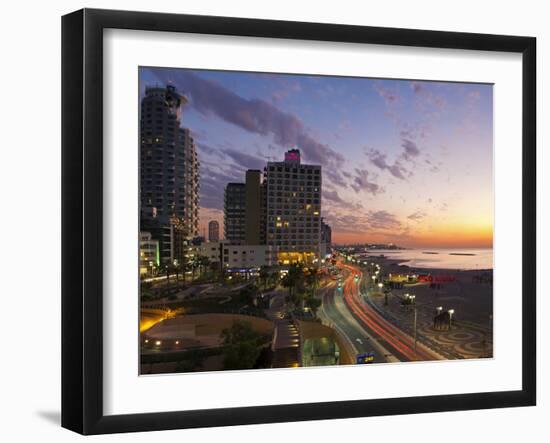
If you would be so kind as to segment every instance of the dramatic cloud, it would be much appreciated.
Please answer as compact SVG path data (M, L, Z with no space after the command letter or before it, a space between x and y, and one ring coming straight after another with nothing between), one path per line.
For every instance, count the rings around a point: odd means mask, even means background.
M333 184L339 186L343 188L347 188L347 184L340 173L336 170L331 168L327 168L323 170L323 175L329 179Z
M345 204L346 202L341 198L336 190L327 190L322 193L322 198L334 203L341 204Z
M358 211L364 209L360 203L355 203L344 200L335 189L329 189L323 191L322 196L323 200L323 204L325 208L330 207L334 210L329 210L328 213L333 212L338 213L343 211L341 210L348 210L353 212Z
M383 154L379 151L375 149L371 149L366 151L366 155L373 165L382 170L386 170L392 175L397 178L401 180L406 180L406 175L411 176L412 172L408 171L401 163L398 159L392 164L388 164L386 154Z
M417 157L420 153L420 151L416 143L409 139L403 138L402 141L401 145L404 149L404 157L408 159L412 157Z
M248 154L234 149L227 148L220 150L229 157L239 165L246 169L257 169L262 170L266 163L265 159Z
M367 170L355 168L355 172L356 174L351 185L352 189L357 193L363 190L371 194L376 195L384 190L377 184L373 182L369 181L369 171Z
M425 212L421 211L417 211L407 216L407 219L417 222L419 222L423 220L426 216L427 215Z
M383 210L377 211L369 211L365 214L346 214L327 217L330 225L336 230L349 233L364 232L368 234L373 234L388 233L390 230L393 235L397 234L396 230L400 230L402 226L401 222L397 219L395 215Z
M366 216L366 220L370 227L374 229L395 229L401 227L401 222L397 219L395 215L385 210L381 210L377 211L368 211Z
M272 135L275 143L286 148L297 147L301 150L306 160L311 163L316 163L329 167L337 167L342 165L344 157L325 144L321 143L308 134L302 121L295 115L281 111L271 103L260 99L246 99L225 88L216 82L202 78L190 72L183 70L170 72L170 79L164 70L155 72L159 80L168 83L171 79L178 89L190 97L192 106L203 115L214 114L220 118L249 132L258 134L263 136Z
M198 141L197 144L199 157L203 154L205 154L211 156L216 156L222 159L223 159L225 158L225 154L218 149L217 149L213 147L208 144Z

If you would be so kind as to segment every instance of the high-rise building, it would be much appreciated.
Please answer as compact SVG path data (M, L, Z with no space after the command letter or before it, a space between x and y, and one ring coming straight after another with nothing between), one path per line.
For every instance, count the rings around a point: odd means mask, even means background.
M321 258L325 257L326 255L331 253L332 247L331 248L332 238L332 231L330 226L326 223L325 223L323 218L321 218Z
M224 199L224 236L227 241L237 244L244 243L246 240L246 188L244 183L228 183L225 190Z
M199 212L199 164L195 143L188 129L181 127L182 106L187 102L186 96L181 95L174 86L169 85L165 87L147 87L141 103L140 134L140 222L142 230L151 232L153 238L159 241L160 259L163 264L177 259L182 263L187 252L187 242L198 234Z
M279 247L279 263L286 264L297 262L310 262L321 255L321 166L302 164L299 149L292 149L285 154L285 160L281 162L268 162L265 172L266 190L266 212L267 216L266 237L266 244Z
M209 242L218 242L219 240L219 225L218 221L214 220L213 220L209 222L208 227L208 238Z
M246 170L245 191L245 215L246 223L245 242L249 245L257 245L262 244L262 233L261 224L263 219L262 212L263 207L262 202L262 172L258 170Z
M329 248L331 247L332 239L332 231L330 226L325 222L323 218L321 218L321 242L323 243Z

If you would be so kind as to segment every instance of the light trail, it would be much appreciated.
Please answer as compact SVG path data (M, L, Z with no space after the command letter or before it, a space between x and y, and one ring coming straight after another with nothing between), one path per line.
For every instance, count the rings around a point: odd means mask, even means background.
M421 360L435 360L440 358L439 356L422 347L417 345L416 354L414 348L414 339L386 320L371 307L361 302L357 293L357 285L353 282L355 274L361 274L361 271L352 266L340 263L340 266L350 271L350 275L345 281L343 288L344 301L354 314L368 327L379 335L391 347L401 355L412 361Z

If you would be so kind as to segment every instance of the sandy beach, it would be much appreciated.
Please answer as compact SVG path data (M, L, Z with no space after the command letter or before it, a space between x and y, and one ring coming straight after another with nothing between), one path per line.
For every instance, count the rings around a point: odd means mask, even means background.
M492 269L478 270L465 270L430 268L414 268L400 264L402 260L393 259L388 257L370 256L368 260L380 265L382 275L397 274L405 275L410 274L431 275L435 281L442 281L437 288L430 288L430 283L420 283L407 285L402 289L392 289L392 295L403 298L405 293L410 293L416 295L416 302L418 306L424 306L428 309L441 306L445 309L455 309L455 320L472 322L492 329L493 299Z

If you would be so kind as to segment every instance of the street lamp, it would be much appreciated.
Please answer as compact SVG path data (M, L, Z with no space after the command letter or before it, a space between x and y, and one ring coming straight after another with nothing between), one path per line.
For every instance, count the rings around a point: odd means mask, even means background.
M417 308L415 304L414 306L414 351L415 359L417 356ZM414 300L414 295L413 297L413 302Z
M453 315L455 312L455 310L454 309L450 309L447 311L449 314L449 329L451 329Z

